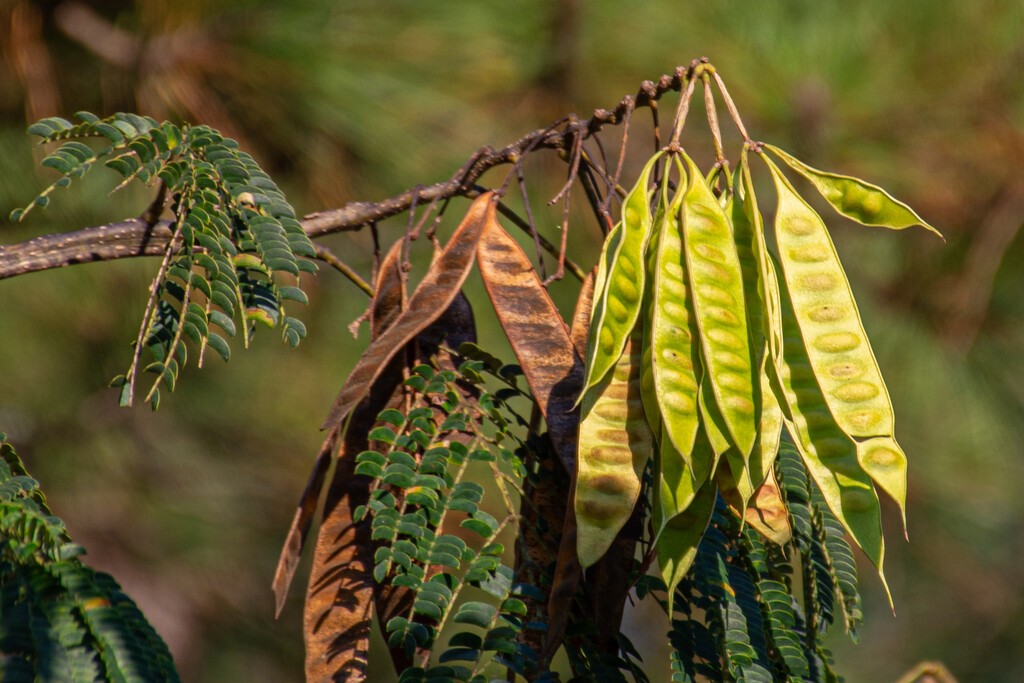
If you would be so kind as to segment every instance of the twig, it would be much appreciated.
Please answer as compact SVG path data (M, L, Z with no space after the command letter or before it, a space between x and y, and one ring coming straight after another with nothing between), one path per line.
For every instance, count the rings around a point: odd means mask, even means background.
M635 107L635 98L630 97L628 100L628 105L626 109L623 124L623 133L618 162L615 173L610 182L610 187L606 196L604 204L602 208L605 215L608 215L611 201L615 189L617 189L624 163L632 113ZM652 103L652 107L656 114L656 103Z
M340 272L368 295L371 297L375 294L373 288L366 282L353 270L339 259L331 250L320 244L314 244L315 253L315 257L331 266Z
M530 233L534 242L541 279L547 279L546 268L542 252L539 233L534 220L522 170L521 163L517 162L516 169L519 184Z
M677 110L673 130L673 134L669 144L677 145L687 116L690 103L695 87L697 71L702 64L695 63L691 68L691 72L688 77L685 89L681 95Z
M721 93L726 106L731 116L739 131L743 137L745 142L752 142L743 124L736 107L723 81L717 71L713 71L713 75Z
M529 224L503 203L499 201L497 208L498 212L509 219L518 227L528 234L532 234ZM581 281L585 279L586 273L576 264L571 259L565 258L565 268ZM553 256L557 256L558 252L556 247L543 236L538 233L537 238L542 248Z
M0 279L74 264L142 256L164 256L171 241L171 220L158 220L150 227L144 220L131 219L58 234L47 235L14 244L0 246ZM496 166L516 162L527 149L569 150L577 137L585 139L594 135L605 125L617 125L627 119L626 113L638 106L652 107L666 92L679 91L684 85L686 69L679 66L672 75L663 75L657 82L645 81L637 94L624 97L613 110L597 109L588 120L568 121L559 131L549 128L537 130L498 150L484 146L468 159L462 169L447 181L423 187L417 194L419 202L446 199L466 193L487 170ZM379 202L352 202L340 208L311 214L302 221L302 226L312 240L334 233L359 230L409 209L415 191L411 189ZM727 107L732 102L726 97Z
M720 167L725 162L725 158L722 141L722 137L717 115L717 111L710 82L710 76L706 69L701 75L703 89L708 122L713 138L716 156L716 164Z

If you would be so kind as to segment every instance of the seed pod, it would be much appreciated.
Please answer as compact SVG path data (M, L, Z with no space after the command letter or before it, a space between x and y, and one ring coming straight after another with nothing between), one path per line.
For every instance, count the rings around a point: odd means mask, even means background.
M653 508L654 530L656 537L668 521L685 511L692 503L697 492L710 478L710 470L715 460L715 456L705 433L701 428L696 435L690 457L697 463L700 473L696 473L688 464L689 458L685 459L674 447L670 440L662 437L660 444L656 473L658 485L654 493L655 500Z
M639 326L627 340L622 354L610 372L595 386L586 391L584 395L577 458L577 487L574 502L578 527L577 549L581 565L585 568L598 560L607 550L618 532L628 519L639 495L643 470L653 448L653 435L644 413L640 390L641 332Z
M698 405L700 412L700 419L707 435L715 457L714 463L717 464L717 459L733 447L724 418L715 401L707 369L702 369L700 376L700 386L698 392ZM714 471L714 464L710 469Z
M907 532L905 504L907 489L907 458L892 436L884 436L857 442L858 460L861 466L883 491L899 504L905 536Z
M888 227L896 230L919 225L941 237L939 231L927 223L910 207L894 198L880 187L853 177L821 171L813 168L796 159L784 151L772 145L764 146L791 168L808 179L837 212L864 225Z
M741 158L741 167L739 175L741 185L736 190L741 194L743 213L753 234L753 256L758 268L758 280L757 289L761 302L761 324L770 355L781 356L782 333L778 285L778 281L765 243L763 219L757 205L745 148Z
M884 544L881 529L880 505L871 480L858 463L856 443L841 430L833 417L813 371L787 292L780 288L781 315L785 340L782 357L774 360L780 370L778 378L785 396L788 416L786 426L808 470L833 513L877 568L885 586L883 570Z
M648 161L636 185L624 201L618 246L607 263L606 276L601 293L599 316L593 320L592 324L584 387L584 392L601 381L621 355L627 339L636 325L641 306L645 280L644 254L650 237L652 223L647 186L653 167L662 154L658 152Z
M693 562L700 542L710 522L718 492L715 482L712 478L702 485L686 511L665 522L656 542L657 557L663 579L667 585L668 603L668 613L672 615L675 589L685 576Z
M757 489L745 512L745 520L767 538L779 545L785 545L791 539L792 531L788 517L788 510L782 498L781 492L773 471L769 471L768 476Z
M654 304L655 300L657 257L662 227L667 211L668 174L667 169L663 177L662 190L654 217L653 230L645 257L646 269L650 275L645 280L645 287L642 312L643 346L641 376L641 390L645 412L649 424L655 435L656 442L660 442L662 426L661 410L658 403L654 385L654 376L652 355Z
M728 219L692 160L684 155L689 170L689 185L684 199L682 220L687 273L692 294L706 372L709 376L714 400L721 412L732 440L745 457L751 450L755 437L755 411L751 354L744 299L741 269Z
M666 212L658 235L657 250L653 254L653 299L649 318L651 330L649 341L653 370L652 380L661 418L664 422L663 438L668 438L690 467L689 455L692 449L699 422L697 398L700 366L698 331L691 297L687 286L686 267L683 253L680 210L684 193L679 191Z
M854 437L888 436L893 434L893 414L890 400L865 332L848 282L825 226L818 215L799 197L777 167L766 158L773 175L779 196L776 224L776 238L785 281L802 335L807 341L807 354L833 415L846 433Z

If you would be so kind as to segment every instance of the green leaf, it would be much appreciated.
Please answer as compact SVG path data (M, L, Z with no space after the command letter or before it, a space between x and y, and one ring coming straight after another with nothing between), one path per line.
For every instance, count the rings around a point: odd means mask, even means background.
M478 602L469 602L462 604L453 618L453 623L459 623L470 624L486 630L490 627L497 613L497 608L489 604Z
M217 333L210 332L207 338L207 345L215 351L226 363L229 359L230 355L230 348L227 341Z

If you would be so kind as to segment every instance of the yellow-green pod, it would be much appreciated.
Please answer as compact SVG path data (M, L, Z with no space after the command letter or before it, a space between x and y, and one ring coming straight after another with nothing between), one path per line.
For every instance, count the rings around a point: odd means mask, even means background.
M749 229L752 234L752 258L756 265L758 273L756 291L761 301L760 312L761 330L766 340L770 354L781 355L782 336L778 287L778 281L765 242L763 218L757 205L748 161L747 150L743 149L739 171L736 175L736 186L733 197L739 197L741 211L733 214L734 225L744 224L744 229ZM748 310L748 318L753 323L756 315ZM743 213L741 217L736 213Z
M807 468L833 513L877 568L884 584L883 564L884 554L880 505L871 479L860 466L855 442L841 429L834 419L813 371L787 292L780 288L780 297L784 342L782 358L775 359L780 371L779 378L787 405L786 425Z
M760 413L758 428L758 437L748 461L749 475L754 488L767 479L772 471L774 462L777 455L783 423L783 413L777 397L771 387L770 374L770 356L766 353L762 359L759 376Z
M642 308L643 345L641 377L641 386L645 412L649 423L656 437L660 441L662 420L655 389L652 350L653 324L656 280L655 275L657 263L658 246L668 206L668 175L667 168L663 177L662 190L654 217L653 230L645 257L648 276L645 280L644 302Z
M803 337L811 367L835 421L846 434L859 440L893 436L893 411L889 396L833 244L821 219L796 193L774 164L765 158L771 170L779 196L776 223L776 235L784 276L796 319ZM895 485L906 478L906 457L887 458L885 466L875 467L870 457L862 463L867 473L895 499L903 515L905 508L905 485ZM902 456L897 446L892 452Z
M899 504L905 536L907 532L905 504L907 489L907 458L892 436L883 436L857 442L858 459L862 467L883 491Z
M756 422L751 351L746 316L741 269L730 225L723 209L707 185L692 159L684 155L688 168L689 182L683 204L682 219L686 268L696 315L705 370L709 376L715 402L721 412L733 442L745 457L752 448L756 433Z
M622 236L622 224L620 220L612 229L605 238L599 259L595 278L594 291L591 303L589 334L590 340L587 351L586 363L588 367L593 363L593 356L596 352L596 330L599 329L604 317L604 294L607 284L608 267L619 247Z
M942 238L941 233L922 219L913 209L893 197L880 187L854 177L826 172L810 167L774 145L763 145L791 168L808 179L838 213L864 225L903 229L918 224Z
M640 312L645 282L645 269L644 255L651 233L653 220L648 203L650 197L647 187L653 167L663 154L659 152L648 161L637 183L623 202L621 229L617 248L608 262L603 290L600 294L601 309L599 317L592 325L584 385L584 392L602 380L620 356L627 339L635 327Z
M700 413L700 421L704 428L716 460L721 456L733 446L724 417L715 402L709 376L706 370L702 368L700 376L700 386L698 392L698 405ZM715 470L713 464L709 471Z
M688 291L685 259L683 254L680 210L684 194L680 189L666 212L659 234L653 269L652 303L650 317L650 348L653 370L653 385L665 429L663 433L688 462L699 423L698 400L700 361L698 335L692 300Z
M661 531L665 523L689 508L697 492L710 478L710 471L716 459L704 432L701 428L695 437L691 456L701 470L700 474L694 473L689 464L689 459L684 459L669 439L662 438L659 445L659 457L656 472L658 486L656 490L653 511L655 536Z
M711 519L718 493L717 487L713 479L709 479L699 488L690 505L681 513L661 523L661 531L655 543L658 562L662 576L668 588L668 611L672 614L675 589L685 576L694 561L699 544L707 529Z
M653 449L653 436L644 413L640 383L641 357L641 336L639 327L627 340L622 354L612 369L597 385L586 391L583 401L577 456L577 484L574 504L578 528L577 549L581 565L586 568L602 557L621 528L629 518L639 495L643 470Z

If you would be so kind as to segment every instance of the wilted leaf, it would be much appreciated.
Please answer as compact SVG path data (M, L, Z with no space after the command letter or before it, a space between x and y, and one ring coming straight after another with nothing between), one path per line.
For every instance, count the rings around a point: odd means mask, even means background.
M380 337L372 342L348 377L322 427L326 429L340 424L360 401L391 358L420 332L441 316L456 297L469 271L479 238L488 219L493 219L495 205L493 193L485 193L475 200L465 217L445 248L436 259L410 299L408 307Z
M579 393L583 377L583 360L576 351L569 330L525 254L516 242L500 225L492 212L477 246L477 257L484 283L501 324L522 367L534 397L544 416L557 451L567 471L572 472L575 458L575 440L579 416L573 405Z

